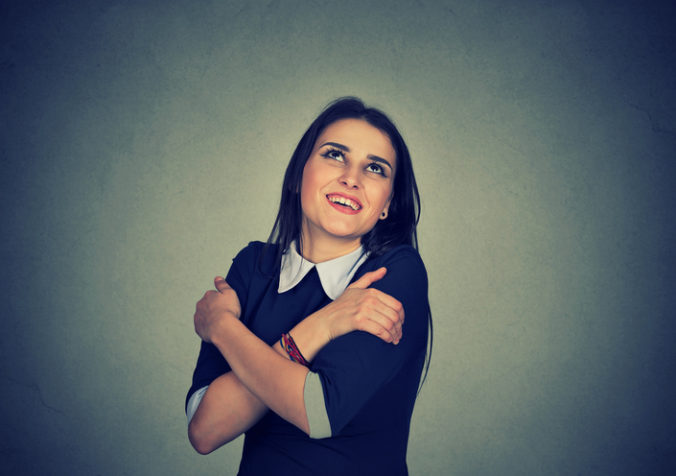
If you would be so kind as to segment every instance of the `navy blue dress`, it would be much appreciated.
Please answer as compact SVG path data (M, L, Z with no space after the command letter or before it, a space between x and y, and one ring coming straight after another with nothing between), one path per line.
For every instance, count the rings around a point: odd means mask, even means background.
M405 317L402 337L398 345L389 344L366 332L356 331L337 338L320 350L309 369L320 376L332 434L331 438L315 439L270 411L246 433L239 475L407 475L406 453L410 422L427 347L428 317L427 276L423 262L414 247L404 245L396 247L380 256L368 258L356 272L353 281L370 271L387 266L386 276L371 286L399 300L404 305ZM271 345L307 316L331 302L322 287L316 269L311 270L297 286L282 294L278 294L279 264L275 259L277 250L273 245L262 255L265 243L252 242L237 255L225 280L236 292L241 304L241 319L254 334ZM186 402L194 392L231 369L216 347L203 341Z

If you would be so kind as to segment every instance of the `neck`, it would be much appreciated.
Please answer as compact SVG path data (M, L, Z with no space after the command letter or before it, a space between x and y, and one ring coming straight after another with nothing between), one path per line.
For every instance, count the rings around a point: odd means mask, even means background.
M306 259L313 263L319 263L343 256L357 249L361 244L361 238L354 238L346 239L330 236L315 236L318 234L309 232L304 225L302 233L302 248L297 251Z

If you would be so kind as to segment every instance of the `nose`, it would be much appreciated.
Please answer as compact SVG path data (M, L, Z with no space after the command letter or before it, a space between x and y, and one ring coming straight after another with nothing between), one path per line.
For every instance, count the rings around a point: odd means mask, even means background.
M360 184L358 178L357 172L350 167L346 169L344 174L339 178L339 182L343 185L350 189L360 189Z

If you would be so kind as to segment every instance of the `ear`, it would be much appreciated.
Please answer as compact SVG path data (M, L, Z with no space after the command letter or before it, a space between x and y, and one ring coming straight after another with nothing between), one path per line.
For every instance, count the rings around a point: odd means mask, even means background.
M380 220L384 220L387 218L389 211L389 207L391 202L392 196L390 196L390 197L385 204L383 209L379 217Z

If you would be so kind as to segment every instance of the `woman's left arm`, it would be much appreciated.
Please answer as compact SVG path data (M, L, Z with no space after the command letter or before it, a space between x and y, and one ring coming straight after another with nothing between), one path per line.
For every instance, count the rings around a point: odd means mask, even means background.
M290 360L278 342L272 348L256 336L241 322L228 305L227 283L218 277L215 283L218 291L208 291L197 305L194 319L196 332L203 340L213 343L221 353L244 386L270 409L309 435L310 431L304 400L304 387L308 371L306 367ZM354 330L363 330L390 342L397 342L401 336L401 324L403 320L403 309L398 301L374 289L366 289L386 274L382 268L366 274L350 286L342 296L304 320L292 331L300 333L305 357L311 360L320 349L334 338Z

